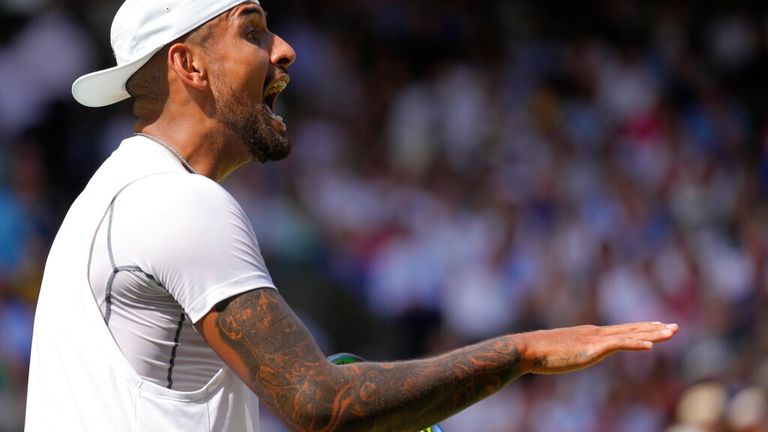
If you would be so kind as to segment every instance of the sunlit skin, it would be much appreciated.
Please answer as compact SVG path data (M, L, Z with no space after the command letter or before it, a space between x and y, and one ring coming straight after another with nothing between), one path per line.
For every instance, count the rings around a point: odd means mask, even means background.
M265 85L279 78L287 77L287 70L297 56L288 43L268 30L266 23L266 12L256 4L248 3L233 8L205 25L211 26L212 36L205 46L182 42L172 44L168 50L168 80L169 94L160 116L151 120L139 117L134 129L162 140L175 148L197 173L220 182L237 168L253 160L247 145L219 120L217 103L222 97L222 92L230 89L240 96L252 101L263 101ZM283 134L287 133L276 123L272 123L273 132Z
M654 343L669 340L677 330L677 325L648 322L603 327L583 326L503 336L427 359L384 363L371 362L341 365L329 363L310 334L275 289L255 289L220 303L195 324L196 329L228 366L294 431L402 431L423 429L494 393L514 379L526 373L563 373L591 366L619 351L643 351L651 349ZM140 106L135 131L149 134L174 147L196 172L219 182L236 169L256 157L242 133L250 129L232 124L259 125L259 135L281 143L286 133L283 123L264 114L264 88L287 75L287 69L295 59L295 52L285 41L268 31L264 9L252 3L235 7L209 23L212 37L203 45L183 41L171 44L167 52L168 97L159 115L143 116Z
M394 431L417 430L431 425L492 394L516 378L527 373L564 373L588 367L619 351L642 351L651 349L654 343L668 340L677 332L677 326L646 322L603 327L583 326L503 336L427 359L385 363L368 362L336 366L328 362L306 329L275 290L266 289L251 291L221 304L197 323L196 327L214 349L284 422L295 430L310 431Z

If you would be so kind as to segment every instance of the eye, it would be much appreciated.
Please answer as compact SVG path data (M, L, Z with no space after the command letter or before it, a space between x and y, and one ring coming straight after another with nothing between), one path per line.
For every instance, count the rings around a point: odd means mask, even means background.
M251 29L253 30L249 30L246 34L246 37L250 40L258 44L260 41L260 34L259 30L255 29Z

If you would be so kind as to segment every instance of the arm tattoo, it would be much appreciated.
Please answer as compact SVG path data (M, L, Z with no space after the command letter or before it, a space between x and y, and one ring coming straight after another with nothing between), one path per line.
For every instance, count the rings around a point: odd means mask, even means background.
M308 331L273 289L260 289L241 295L217 310L216 328L224 346L231 350L237 360L234 368L251 389L293 429L311 431L386 431L425 427L445 418L496 391L521 374L520 355L511 338L502 337L459 349L440 356L421 360L385 363L359 363L336 366L327 361Z

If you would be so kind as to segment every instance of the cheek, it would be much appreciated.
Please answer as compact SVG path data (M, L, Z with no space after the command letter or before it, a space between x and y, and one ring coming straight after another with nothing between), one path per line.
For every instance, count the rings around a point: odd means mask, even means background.
M252 90L262 91L268 79L269 59L268 53L248 43L245 47L233 48L230 52L229 65L231 65L232 78L240 85Z
M263 99L263 92L266 82L266 69L256 67L252 64L237 63L226 72L226 82L221 83L228 86L234 92L250 99L254 99L260 101Z
M221 46L219 61L215 62L213 70L217 76L210 79L218 82L220 88L225 87L233 92L244 96L250 99L262 100L264 88L269 79L268 73L270 64L269 52L239 37L237 40L233 39L225 46Z

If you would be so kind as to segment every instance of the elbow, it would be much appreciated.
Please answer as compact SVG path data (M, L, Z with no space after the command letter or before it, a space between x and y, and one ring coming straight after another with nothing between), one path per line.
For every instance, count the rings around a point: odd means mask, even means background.
M279 409L280 416L292 430L301 431L318 431L328 432L342 430L359 430L353 425L358 418L354 414L355 404L353 403L355 391L352 383L339 374L336 366L331 365L330 370L322 374L311 374L295 384L292 394L281 403Z

